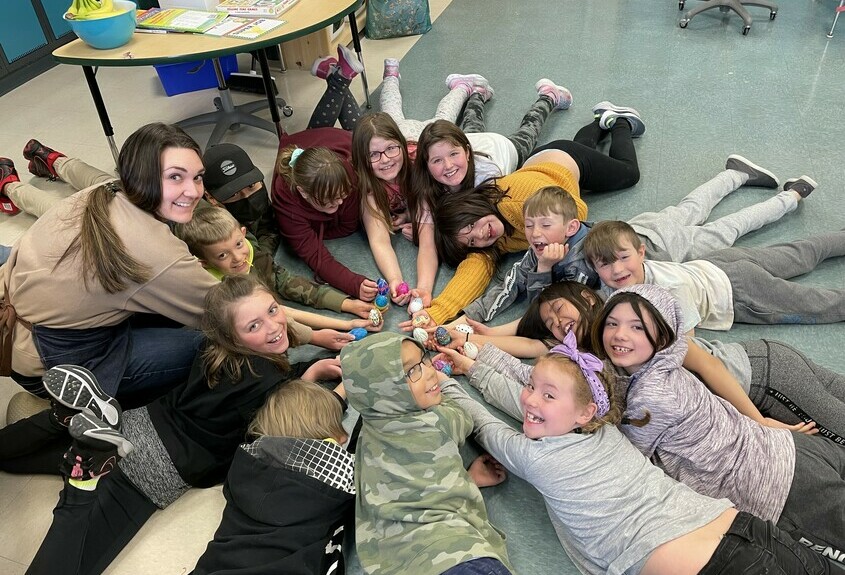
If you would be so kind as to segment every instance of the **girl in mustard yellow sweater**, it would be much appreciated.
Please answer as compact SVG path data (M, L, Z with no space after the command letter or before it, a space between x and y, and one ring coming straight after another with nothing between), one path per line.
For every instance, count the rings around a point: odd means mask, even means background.
M581 189L598 192L622 189L633 186L639 178L636 154L630 138L644 133L644 125L633 109L616 107L608 103L602 103L607 109L593 110L599 117L579 131L578 141L559 140L538 148L519 170L470 190L442 195L433 207L435 238L439 255L448 265L458 267L453 278L425 311L434 324L441 324L452 318L465 306L483 293L495 273L499 258L504 254L528 250L524 230L523 203L542 187L553 186L564 188L576 201L579 221L587 219L587 206L580 197ZM609 133L612 139L608 157L595 149L596 144Z

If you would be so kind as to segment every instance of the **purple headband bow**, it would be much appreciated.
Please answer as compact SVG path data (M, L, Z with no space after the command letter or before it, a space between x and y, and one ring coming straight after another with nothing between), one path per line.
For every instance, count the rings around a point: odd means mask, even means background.
M603 385L596 376L596 372L602 371L604 367L602 361L592 354L584 352L580 352L577 348L577 341L573 331L569 331L566 335L563 343L552 348L550 352L561 354L569 358L578 365L585 377L590 387L595 402L597 406L597 417L603 417L609 410L609 399L606 391Z

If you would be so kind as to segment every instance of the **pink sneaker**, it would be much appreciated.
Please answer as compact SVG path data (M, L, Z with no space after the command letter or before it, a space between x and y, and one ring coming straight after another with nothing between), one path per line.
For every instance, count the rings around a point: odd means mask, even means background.
M364 66L357 58L354 53L345 46L338 44L337 49L338 54L337 63L341 75L345 78L350 80L359 74L364 71Z
M383 78L392 77L399 79L401 78L399 71L399 63L398 59L390 58L384 59L384 69Z
M535 86L538 92L539 96L545 96L551 99L554 104L554 110L566 110L571 106L573 98L571 93L567 88L555 84L547 78L543 78L538 81Z
M311 74L316 77L323 79L325 79L337 68L338 64L337 59L330 56L326 56L315 60L311 68Z
M462 88L466 91L468 96L475 92L483 93L489 90L489 82L483 76L476 74L449 74L446 79L446 84L450 91L457 88Z
M494 95L494 89L489 84L483 77L479 76L482 81L478 81L473 83L472 93L477 93L481 95L483 102L489 101Z

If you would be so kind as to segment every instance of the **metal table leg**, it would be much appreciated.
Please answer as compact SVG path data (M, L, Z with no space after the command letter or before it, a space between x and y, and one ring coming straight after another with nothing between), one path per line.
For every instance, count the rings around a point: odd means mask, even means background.
M90 66L82 66L84 74L102 126L115 162L117 168L119 152L114 139L114 132L98 85L96 79L96 71Z
M349 14L349 21L353 44L355 50L362 67L364 66L364 61L362 55L362 50L355 12L354 11ZM370 98L366 73L365 67L361 74L365 95L366 108L371 108Z

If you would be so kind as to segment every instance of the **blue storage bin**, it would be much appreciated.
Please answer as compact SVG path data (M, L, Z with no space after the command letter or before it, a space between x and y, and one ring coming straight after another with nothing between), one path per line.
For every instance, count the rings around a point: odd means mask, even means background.
M206 60L166 65L153 65L168 96L204 89L217 87L217 82L212 60ZM236 54L219 58L225 79L232 73L237 71L237 61Z

